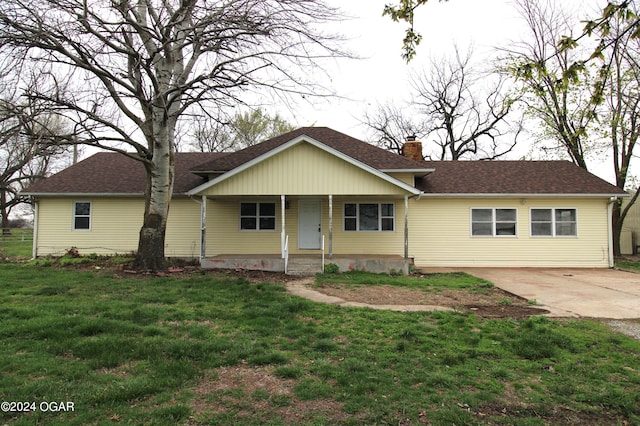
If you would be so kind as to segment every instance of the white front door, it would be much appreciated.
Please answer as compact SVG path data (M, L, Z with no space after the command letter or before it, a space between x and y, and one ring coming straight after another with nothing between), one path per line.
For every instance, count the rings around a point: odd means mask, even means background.
M301 199L299 202L299 210L298 215L299 219L298 240L299 249L321 249L321 200L309 200Z

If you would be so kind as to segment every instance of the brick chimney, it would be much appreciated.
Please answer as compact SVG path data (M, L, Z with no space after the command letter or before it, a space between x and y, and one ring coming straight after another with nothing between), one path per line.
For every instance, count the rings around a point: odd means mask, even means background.
M405 157L418 162L423 162L422 149L422 144L420 141L416 141L416 135L408 135L406 141L402 147L402 155Z

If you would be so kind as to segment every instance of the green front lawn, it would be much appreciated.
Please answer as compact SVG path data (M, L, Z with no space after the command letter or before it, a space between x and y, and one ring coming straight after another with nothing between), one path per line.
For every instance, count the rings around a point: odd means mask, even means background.
M400 313L318 304L287 294L282 285L250 282L227 276L199 273L183 278L125 277L103 270L94 272L34 265L0 264L0 401L36 402L35 412L0 412L0 424L189 424L521 424L640 424L640 342L612 332L597 321L557 320L535 317L525 321L483 319L460 313ZM73 412L41 411L41 402L73 402ZM459 286L466 276L447 276L451 286ZM361 280L384 280L384 276L362 276ZM431 285L427 276L421 285Z
M0 258L4 258L9 257L9 258L28 259L32 257L33 235L33 231L29 229L12 229L11 234L6 236L0 234Z

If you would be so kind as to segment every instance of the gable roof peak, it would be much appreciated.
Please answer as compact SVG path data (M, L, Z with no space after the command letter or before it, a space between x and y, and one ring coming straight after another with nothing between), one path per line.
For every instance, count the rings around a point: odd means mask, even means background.
M424 163L414 161L327 127L302 127L229 154L223 158L215 159L198 167L192 171L201 173L208 172L224 172L232 170L281 146L298 139L306 137L343 154L368 166L382 171L389 170L399 171L404 170L422 170L429 171Z

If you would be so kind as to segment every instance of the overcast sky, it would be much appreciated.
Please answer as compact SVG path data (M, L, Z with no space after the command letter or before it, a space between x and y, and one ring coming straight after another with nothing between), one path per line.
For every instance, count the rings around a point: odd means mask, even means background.
M392 22L390 18L381 16L385 3L398 3L392 0L326 0L331 4L341 9L352 18L335 27L349 39L345 47L362 58L357 60L340 60L331 71L331 87L344 98L333 98L324 102L314 102L313 106L301 102L294 111L285 109L277 111L297 126L326 126L360 139L365 139L371 134L367 127L361 123L367 110L371 110L378 104L394 100L398 103L410 99L408 79L409 74L426 68L430 59L452 54L455 44L464 52L472 44L475 62L487 62L496 52L496 47L507 47L515 42L526 39L528 35L525 24L512 0L451 0L444 2L432 0L416 10L415 28L424 36L415 58L407 65L401 57L401 46L406 24ZM606 0L562 0L562 7L574 7L578 14L585 18L597 16L598 5L606 4ZM599 164L590 161L590 171L611 182L615 180L608 160ZM507 159L519 159L528 154L531 142L526 140Z
M471 43L474 47L474 57L480 58L491 56L494 46L520 38L519 30L522 26L512 1L502 0L452 0L440 3L434 0L417 10L415 27L424 37L414 61L407 65L401 57L401 46L406 24L392 22L390 18L381 16L384 6L390 0L329 0L331 4L341 8L351 18L339 25L339 31L350 39L345 47L363 59L341 60L332 70L332 88L345 99L333 99L329 102L318 102L313 107L300 105L301 109L291 114L291 119L301 126L309 125L328 126L356 137L363 138L367 128L360 124L366 110L373 105L393 99L400 100L409 98L407 78L411 71L418 71L425 67L431 57L438 57L452 52L455 44L464 52Z

